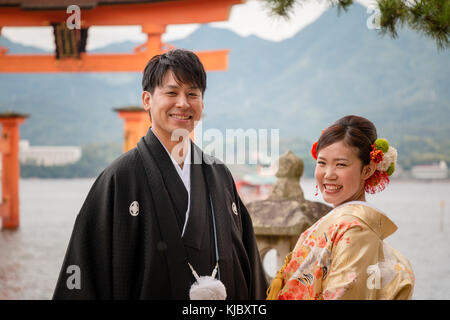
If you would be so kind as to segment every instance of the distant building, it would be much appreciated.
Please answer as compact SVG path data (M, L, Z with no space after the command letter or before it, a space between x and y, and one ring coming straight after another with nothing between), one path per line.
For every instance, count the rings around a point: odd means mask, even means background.
M439 164L423 165L417 165L413 167L411 171L413 178L420 179L446 179L448 176L448 169L447 165L445 161L441 160Z
M53 166L64 165L74 163L78 161L81 157L82 153L81 147L77 146L30 146L29 140L21 140L19 143L19 159L20 163L25 164L30 164L44 166Z
M265 199L269 194L272 187L276 180L276 176L275 175L277 167L274 165L258 165L258 169L256 174L246 174L240 179L235 179L236 188L244 203Z

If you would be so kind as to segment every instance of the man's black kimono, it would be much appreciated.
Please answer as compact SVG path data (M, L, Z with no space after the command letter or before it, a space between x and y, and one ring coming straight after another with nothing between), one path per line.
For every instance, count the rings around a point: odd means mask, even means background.
M267 286L249 214L237 193L232 176L227 167L216 159L203 153L195 144L191 144L191 192L189 217L183 237L181 236L188 203L188 193L168 154L151 129L140 141L137 147L122 155L100 174L91 189L77 218L54 294L54 299L189 299L189 288L195 280L186 262L190 262L199 275L211 275L216 263L215 245L209 194L212 201L217 234L220 279L225 285L228 299L264 299Z

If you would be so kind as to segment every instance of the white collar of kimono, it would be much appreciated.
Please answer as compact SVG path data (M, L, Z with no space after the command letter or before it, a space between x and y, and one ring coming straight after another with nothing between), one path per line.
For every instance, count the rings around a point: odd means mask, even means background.
M183 183L187 191L188 195L188 202L186 216L185 221L182 232L183 237L187 223L189 215L190 207L190 175L191 153L191 142L189 137L188 149L184 160L183 169L172 156L165 146L161 141L155 132L151 129L162 145L168 154L173 163L173 164Z
M350 210L346 209L344 214L348 214L356 217L360 219L365 223L382 239L383 239L395 232L397 229L397 227L393 221L389 219L387 215L381 210L375 207L374 205L364 201L349 201L333 209L332 211L336 211L344 207L351 206L364 206L367 210Z
M152 131L158 139L166 151L172 161L173 164L176 170L183 182L189 194L190 188L190 175L191 153L191 142L189 137L188 149L184 160L183 168L181 168L179 164L177 162L172 156L166 147L159 138L155 132L151 129Z

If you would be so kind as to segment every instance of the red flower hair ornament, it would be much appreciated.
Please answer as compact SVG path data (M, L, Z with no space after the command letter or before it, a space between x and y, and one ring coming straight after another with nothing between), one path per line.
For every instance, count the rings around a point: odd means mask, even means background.
M317 149L318 141L317 141L313 143L311 150L311 154L314 159L317 160L318 155L317 154ZM326 129L325 129L321 131L321 135L323 134Z
M312 146L311 150L311 154L314 159L317 160L317 149L318 141L316 141Z
M394 173L397 159L397 150L390 145L386 139L377 139L372 146L372 150L370 153L370 160L377 164L376 169L373 175L366 180L365 185L365 192L372 194L383 191L390 182L389 177Z

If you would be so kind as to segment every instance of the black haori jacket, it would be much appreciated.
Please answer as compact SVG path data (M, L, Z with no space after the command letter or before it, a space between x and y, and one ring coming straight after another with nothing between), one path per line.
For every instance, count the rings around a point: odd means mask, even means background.
M216 159L205 154L193 142L191 146L191 192L189 216L183 238L181 235L188 203L187 192L168 154L150 128L136 147L118 158L102 172L93 185L77 217L53 297L55 299L189 299L189 289L195 281L187 262L191 264L199 275L211 275L216 259L209 194L213 205L216 228L220 279L225 285L228 299L265 299L267 285L255 239L251 219L237 192L232 176L227 167Z

